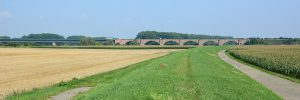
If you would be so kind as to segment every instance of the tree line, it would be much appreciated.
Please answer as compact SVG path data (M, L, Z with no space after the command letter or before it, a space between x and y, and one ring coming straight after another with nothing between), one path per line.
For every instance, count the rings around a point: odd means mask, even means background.
M233 39L233 37L229 36L217 36L205 35L187 34L172 32L165 32L147 31L142 31L137 34L136 39ZM23 36L20 38L18 39L66 39L79 40L84 38L88 38L87 36L81 35L76 35L70 36L65 38L65 37L58 34L48 33L41 33L39 34L31 34ZM0 36L0 39L10 39L10 37L6 36ZM92 38L97 40L98 39L107 39L104 37L92 37Z
M179 33L173 32L165 32L149 31L142 31L137 34L136 39L233 39L233 37L229 36L220 36L204 35L188 34Z
M11 38L8 36L0 36L0 40L3 39L43 39L47 40L52 39L57 39L61 40L65 39L70 40L78 40L80 41L79 44L77 43L57 43L58 45L112 45L114 44L113 40L109 39L106 39L106 37L91 37L80 35L76 35L68 36L66 39L65 37L58 34L50 33L42 33L38 34L33 34L25 35L20 38ZM45 43L14 43L10 42L4 45L7 46L38 46L51 45L53 44ZM105 41L97 42L95 41L98 40L103 40Z
M80 35L75 35L69 36L65 38L64 36L58 34L50 33L41 33L39 34L33 34L25 35L20 38L11 38L8 36L0 36L0 39L66 39L75 40L79 40L83 38L88 38L88 36ZM102 40L106 39L106 37L90 37L96 40Z
M286 38L280 37L278 38L247 38L250 40L245 44L248 45L299 45L300 43L300 38Z

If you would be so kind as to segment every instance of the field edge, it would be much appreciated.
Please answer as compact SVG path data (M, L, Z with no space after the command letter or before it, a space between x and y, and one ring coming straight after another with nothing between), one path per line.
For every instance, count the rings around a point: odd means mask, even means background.
M248 63L237 58L229 54L229 53L226 49L225 53L226 55L236 61L246 65L254 68L267 73L272 75L277 76L281 78L283 78L289 80L293 82L299 83L300 85L300 80L293 77L292 77L282 74L267 70L255 65Z

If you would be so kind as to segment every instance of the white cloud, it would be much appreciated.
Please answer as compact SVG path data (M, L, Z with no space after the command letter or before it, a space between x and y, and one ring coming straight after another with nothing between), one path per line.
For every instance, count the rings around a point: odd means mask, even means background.
M12 14L8 11L0 11L0 18L8 18L12 17Z

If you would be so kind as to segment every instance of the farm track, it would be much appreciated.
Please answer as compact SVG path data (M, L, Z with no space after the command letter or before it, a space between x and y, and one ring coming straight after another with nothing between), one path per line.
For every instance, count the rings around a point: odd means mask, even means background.
M17 91L30 90L36 88L52 85L62 81L66 81L70 80L75 77L77 78L81 78L99 73L105 72L120 68L136 63L146 60L162 56L176 50L116 50L103 50L99 49L95 50L91 49L45 49L19 48L0 48L0 88L0 99L6 95Z
M77 88L66 91L57 95L52 97L51 99L54 100L71 100L74 96L78 94L89 90L90 89L92 88L90 87L79 87L81 88Z
M276 93L282 97L287 100L299 100L300 98L300 84L275 76L261 71L252 67L245 65L236 61L232 59L226 55L224 50L218 53L218 54L221 59L235 67L237 69L248 75L250 77L259 82Z

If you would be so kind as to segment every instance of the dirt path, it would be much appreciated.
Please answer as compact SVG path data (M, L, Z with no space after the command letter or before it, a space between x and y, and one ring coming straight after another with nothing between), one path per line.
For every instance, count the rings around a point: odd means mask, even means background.
M81 88L77 88L63 92L57 95L52 97L52 100L71 100L73 96L74 96L82 92L88 91L91 87L79 87Z
M287 100L300 100L300 84L294 82L272 75L269 74L254 68L243 64L236 61L232 59L226 55L224 50L218 53L218 54L221 59L235 67L237 69L241 71L249 76L253 79L257 81L265 86L280 96Z

